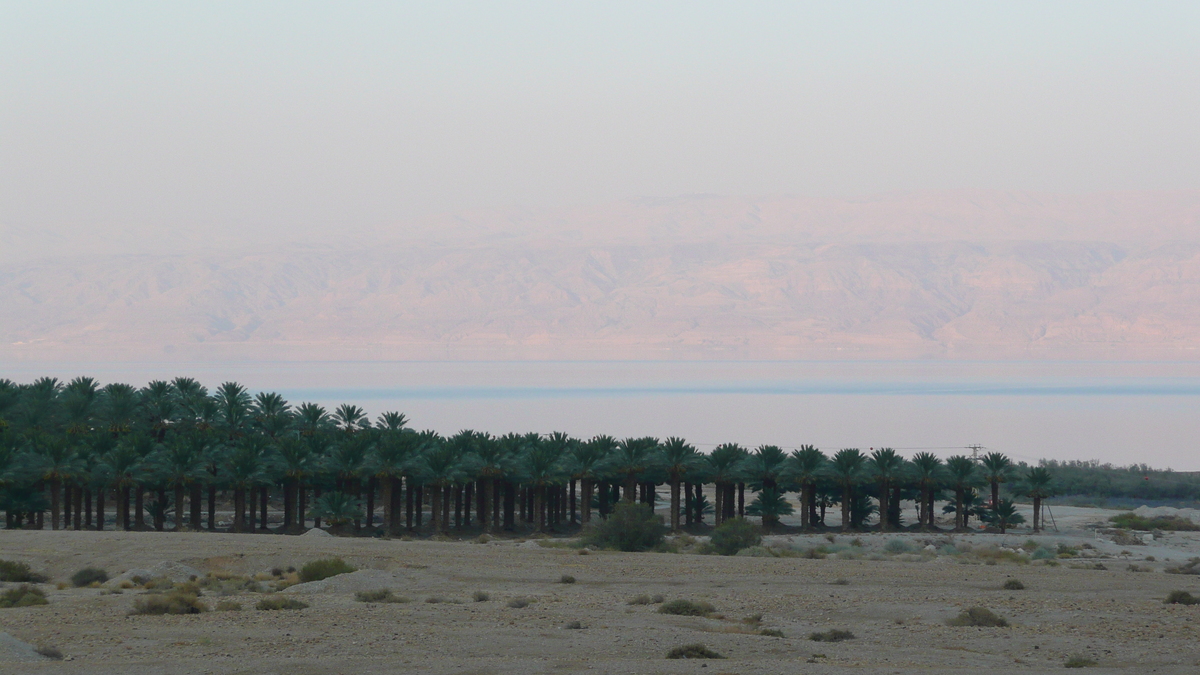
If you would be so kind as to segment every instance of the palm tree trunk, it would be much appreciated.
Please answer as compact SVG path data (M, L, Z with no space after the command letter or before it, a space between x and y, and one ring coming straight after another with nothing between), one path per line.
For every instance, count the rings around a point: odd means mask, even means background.
M381 498L383 505L382 527L386 534L392 534L393 518L393 479L390 475L383 479L381 489Z
M134 488L136 497L135 500L135 513L134 515L135 527L140 530L145 528L144 509L144 488L139 482Z
M672 532L678 532L680 528L680 520L679 516L680 504L680 480L673 475L670 482L671 498L670 508L671 508L670 518Z
M693 523L694 512L696 505L693 495L692 482L683 482L685 516L684 525L690 527Z
M51 499L51 520L52 530L58 530L60 522L60 487L58 479L51 479L49 488Z
M879 502L879 509L880 523L879 528L880 532L886 532L890 530L888 521L889 513L889 489L886 481L882 481L880 485Z
M900 527L901 487L894 487L890 496L889 503L889 520L890 524L898 528Z
M965 528L964 505L964 490L960 488L956 488L955 493L956 508L955 529L960 530Z
M990 481L991 485L991 496L992 500L991 507L996 508L999 504L998 495L999 485L999 481L994 479Z
M105 500L104 496L105 490L102 486L96 492L96 514L95 529L99 531L103 531L105 523Z
M431 492L431 503L432 509L430 525L434 532L438 532L438 522L440 518L440 511L442 491L440 487L434 486Z
M422 527L424 514L424 485L418 485L416 489L415 502L415 526L418 528Z
M456 529L461 529L463 525L463 488L460 484L451 488L454 500L454 513L455 511L454 525Z
M1041 497L1035 496L1033 499L1033 532L1037 533L1041 531L1041 521L1040 517L1041 513Z
M590 478L582 478L581 482L582 498L581 523L585 525L589 524L591 519L591 501L593 490L593 484Z
M745 514L745 483L738 482L737 487L737 518L744 518Z
M443 534L448 534L449 530L450 498L451 486L445 486L442 490L442 506L443 510L441 520L441 526Z
M179 532L183 530L184 516L184 487L182 482L177 481L174 487L174 499L175 503L174 518L174 531Z
M724 502L723 495L724 493L723 484L719 483L714 483L714 504L715 508L714 515L714 525L718 526L723 522L724 512Z
M366 511L365 526L369 531L373 526L375 507L375 498L377 477L373 475L368 478L366 489Z
M83 529L82 517L83 497L84 489L80 486L76 485L73 490L74 508L74 517L72 523L74 531Z
M406 531L413 531L414 527L414 514L415 496L416 492L411 477L405 478L405 519Z
M482 496L479 506L479 520L483 527L485 533L493 533L495 529L495 525L489 510L493 507L494 479L490 477L486 477L482 479Z
M844 533L850 530L851 522L851 508L853 501L852 486L848 482L843 485L842 516L842 529Z
M577 509L576 486L576 478L571 478L569 485L569 521L573 526L577 521Z
M237 487L234 490L234 510L233 531L240 532L243 530L244 509L245 494L243 488Z
M636 501L636 491L637 485L635 476L632 473L626 476L624 487L623 500L629 503L632 503Z
M83 500L85 512L85 519L84 528L91 529L93 525L92 491L88 488L83 488Z
M260 523L263 530L268 530L268 513L270 490L269 486L265 485L260 490Z
M532 489L534 502L533 509L533 519L535 527L535 532L543 532L542 503L544 500L543 491L536 487Z
M130 496L131 488L124 485L121 489L121 514L122 528L126 531L131 530L130 515Z
M216 532L216 495L217 489L215 485L209 485L207 493L207 530Z
M470 528L472 521L473 503L478 502L476 494L476 481L470 481L462 488L464 505L463 512L463 526Z

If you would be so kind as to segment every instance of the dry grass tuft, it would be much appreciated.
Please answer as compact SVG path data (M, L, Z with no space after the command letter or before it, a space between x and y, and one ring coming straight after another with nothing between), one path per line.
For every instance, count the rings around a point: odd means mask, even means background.
M702 601L696 601L681 599L677 599L665 603L659 607L658 612L664 614L687 616L707 616L715 613L715 608L709 603Z
M43 591L26 583L18 587L9 589L0 595L0 608L10 608L25 607L48 604Z
M576 579L573 575L565 574L560 577L559 583L566 584L572 584L576 583Z
M836 629L832 629L824 632L814 632L809 635L809 640L820 642L839 642L847 640L856 639L856 637L851 631Z
M1200 599L1196 598L1186 591L1177 590L1171 592L1163 602L1166 604L1174 604L1191 605L1200 604Z
M490 594L484 591L475 591L472 596L473 600L476 602L486 602L490 600Z
M355 599L360 602L371 603L407 603L411 601L408 597L394 595L393 591L389 589L381 589L379 590L355 592Z
M1070 668L1078 668L1093 667L1098 665L1097 662L1083 655L1073 655L1066 660L1063 667Z
M1025 588L1024 584L1019 580L1010 578L1004 582L1002 588L1005 590L1024 590Z
M242 611L242 606L239 602L232 600L221 600L216 604L215 609L217 611Z
M174 615L189 614L196 614L208 611L207 605L198 599L197 595L178 591L174 591L166 593L152 594L136 600L131 615L159 615L170 614Z
M973 607L961 611L957 617L947 620L947 625L961 627L1007 627L1009 624L1007 620L997 615L989 609L981 607Z

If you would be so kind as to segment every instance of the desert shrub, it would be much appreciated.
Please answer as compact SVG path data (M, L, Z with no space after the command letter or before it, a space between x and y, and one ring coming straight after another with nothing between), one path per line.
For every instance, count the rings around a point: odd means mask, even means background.
M1200 604L1200 599L1196 598L1186 591L1178 590L1170 593L1164 601L1165 604L1176 604L1191 605Z
M761 529L753 523L741 518L736 518L725 521L713 530L709 544L713 552L720 555L731 556L736 554L741 550L760 545L762 540Z
M48 578L44 575L33 572L28 564L20 562L4 560L0 560L0 581L8 582L31 583L44 583Z
M1031 558L1035 560L1048 560L1056 558L1056 553L1054 550L1044 546L1040 546L1035 549L1031 555Z
M152 594L136 600L131 615L197 614L208 611L208 607L195 595L174 591L167 593Z
M650 550L663 543L667 530L660 517L656 516L649 505L624 503L617 505L612 513L605 519L590 526L583 534L581 540L583 544L605 549L612 549L630 552Z
M847 640L855 639L855 635L851 631L836 629L832 629L824 632L814 632L809 635L809 640L820 642L839 642Z
M490 596L487 592L481 591L475 591L472 596L472 597L475 602L486 602L490 600Z
M519 609L527 607L531 604L529 600L525 598L513 598L506 603L506 607L512 608Z
M1111 517L1110 521L1120 528L1145 531L1155 530L1172 531L1200 531L1200 526L1189 519L1173 516L1160 516L1149 518L1138 515L1132 512L1128 512Z
M964 627L1006 627L1009 625L1006 619L997 615L989 609L981 607L973 607L961 611L957 617L947 620L946 625Z
M564 629L578 630L584 628L583 624L579 621L571 621L565 625Z
M668 652L666 658L671 659L722 659L726 657L714 651L709 649L703 644L697 643L674 648Z
M763 620L763 613L757 613L752 615L747 616L742 618L742 623L757 627L760 626Z
M299 576L301 582L311 582L321 580L338 575L357 571L354 567L345 562L340 558L331 558L315 560L306 564L300 569Z
M1187 563L1180 565L1167 567L1164 571L1171 574L1196 575L1200 575L1200 558L1194 558Z
M1003 590L1024 590L1025 588L1024 584L1020 580L1016 579L1007 579L1003 585Z
M560 578L559 582L563 584L573 584L577 582L574 576L567 574L563 574Z
M239 602L232 600L221 600L216 604L215 611L241 611L242 606Z
M1060 542L1057 547L1057 557L1062 558L1071 558L1079 556L1079 549Z
M86 567L78 571L71 576L71 583L76 587L83 587L88 586L94 583L102 583L108 580L108 575L104 570L92 567Z
M802 557L809 559L825 559L828 554L824 547L811 547L802 553Z
M37 654L52 660L61 660L65 657L59 648L48 645L38 645L35 650Z
M844 578L839 578L830 583L834 585L845 586L850 585L850 581Z
M783 631L776 629L762 629L759 631L759 635L773 637L783 638L784 636Z
M1068 658L1064 664L1064 667L1069 668L1078 668L1093 667L1098 665L1097 662L1083 655L1073 655Z
M688 616L706 616L715 612L715 608L709 603L702 601L696 601L681 599L677 599L665 603L659 607L658 612L664 614Z
M296 599L278 595L274 595L262 599L257 603L256 609L266 611L291 610L299 610L307 608L310 605Z
M391 589L382 589L378 590L355 592L355 599L360 602L373 603L405 603L410 602L409 598L395 595Z
M641 594L630 599L627 604L632 605L647 605L651 603L650 595L645 594Z
M912 545L908 542L902 539L890 539L884 546L885 552L893 554L911 553L913 549Z
M48 604L43 591L26 583L18 587L8 589L2 594L0 594L0 608L8 608L25 607Z

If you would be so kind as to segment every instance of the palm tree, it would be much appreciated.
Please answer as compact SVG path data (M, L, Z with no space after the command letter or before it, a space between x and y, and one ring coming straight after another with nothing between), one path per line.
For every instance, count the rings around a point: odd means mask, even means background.
M205 435L200 432L192 432L185 436L176 436L150 458L151 471L174 488L175 531L182 531L184 520L184 495L186 489L204 477L205 473L205 458L209 442Z
M801 513L801 527L806 530L811 528L811 518L813 509L815 505L815 489L818 478L822 475L828 460L822 452L813 445L803 445L791 454L787 468L787 475L800 485L802 506Z
M106 453L102 459L104 465L103 472L108 478L111 485L118 493L118 512L117 516L119 527L126 530L131 529L129 506L130 489L136 484L141 474L143 458L134 445L128 438L116 444L114 448Z
M415 434L405 431L403 415L397 413L389 413L380 418L378 428L379 437L367 462L367 470L382 484L382 499L384 507L383 528L388 535L400 533L395 516L396 501L399 495L401 480L412 459L414 448ZM387 415L399 415L398 419Z
M887 532L890 528L890 497L892 484L896 481L904 468L905 461L893 448L880 448L872 453L870 457L870 465L879 484L879 498L880 532Z
M314 505L313 513L317 517L326 519L330 526L330 530L335 533L343 533L352 521L357 519L361 513L362 505L361 501L351 495L336 490L323 495Z
M769 529L779 524L781 516L793 513L794 509L779 489L774 487L764 487L759 493L754 501L748 506L746 511L748 515L761 516L762 525L764 529Z
M289 532L295 529L304 530L305 519L303 511L299 505L304 481L315 469L311 443L302 438L287 437L275 445L272 460L275 472L283 477L284 501L284 531Z
M1018 513L1012 500L1005 499L998 502L989 510L989 517L990 521L1000 528L1001 534L1005 534L1008 527L1025 522L1023 516Z
M220 424L226 440L233 440L241 436L249 423L253 400L244 386L234 382L225 382L219 386L214 393L213 398L217 405Z
M270 438L275 439L281 437L290 427L293 421L291 407L280 394L271 392L261 392L255 396L253 408L254 426Z
M636 502L636 489L639 475L655 467L658 442L656 438L646 437L644 438L628 438L618 443L616 450L611 454L611 460L613 472L621 476L624 483L623 501L630 503Z
M670 511L672 532L678 532L680 528L680 485L684 476L698 467L701 459L695 447L687 443L684 439L676 437L668 437L662 445L660 451L660 463L665 469L669 477L671 494Z
M842 531L849 531L852 523L851 507L854 497L854 486L861 480L868 458L859 450L855 448L841 449L834 455L830 463L830 469L842 489Z
M981 459L981 465L983 469L985 478L991 487L991 507L999 504L999 484L1007 481L1008 474L1012 467L1012 462L1005 454L997 452L991 452L984 455Z
M1030 468L1026 476L1026 495L1033 499L1033 532L1039 532L1043 527L1041 512L1042 500L1052 494L1051 486L1052 476L1048 468L1039 466Z
M233 528L235 532L253 531L252 523L253 517L253 502L250 506L251 524L246 522L247 492L268 481L267 461L270 456L270 448L268 439L252 435L244 438L234 445L227 456L225 464L225 474L228 484L234 489L234 517Z
M525 477L534 493L533 522L537 532L542 532L546 524L546 495L547 487L559 481L564 472L563 467L566 456L565 447L559 443L542 442L538 443L527 443L525 453L521 460Z
M727 443L717 446L707 457L707 472L714 484L715 496L715 524L720 525L729 517L732 511L732 486L739 478L742 465L749 454L737 444Z
M139 397L136 389L127 384L114 383L106 386L101 390L100 406L101 410L101 419L106 423L107 431L115 437L119 437L130 432L139 407Z
M296 409L296 423L302 435L311 436L331 427L333 423L327 411L320 405L313 403L302 403Z
M582 503L581 523L585 525L589 524L591 519L591 502L594 489L594 481L602 476L603 468L617 446L616 440L610 436L598 435L587 442L578 444L573 448L567 463L569 474L581 481Z
M934 491L941 480L942 466L941 460L933 454L926 452L920 452L913 456L911 461L914 471L914 477L921 494L920 515L920 523L923 527L930 528L935 526L933 509L934 497Z
M432 523L435 530L439 530L444 534L448 534L449 529L448 516L448 504L443 505L445 488L463 479L467 474L464 468L462 454L452 445L439 439L428 444L418 461L418 469L423 479L423 483L435 488L432 492Z
M342 404L337 408L333 414L334 423L343 431L347 433L352 433L369 427L369 419L364 409L356 405Z
M955 530L965 529L966 525L965 495L966 491L974 487L978 480L977 466L971 458L961 455L949 457L945 462L951 485L955 492Z

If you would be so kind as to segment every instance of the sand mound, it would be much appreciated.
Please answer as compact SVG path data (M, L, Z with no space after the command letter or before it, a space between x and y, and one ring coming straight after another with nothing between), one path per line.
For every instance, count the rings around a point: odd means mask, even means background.
M1182 509L1171 507L1154 507L1142 506L1132 511L1138 516L1147 518L1164 517L1176 517L1190 520L1194 522L1200 523L1200 510L1194 509Z
M4 632L0 632L0 662L9 662L13 661L24 662L41 661L47 659L37 653L33 646L18 639Z
M352 593L391 588L395 588L401 583L401 579L393 573L381 570L366 569L350 573L335 576L319 581L298 584L286 588L282 593Z
M300 536L317 537L331 537L334 536L324 530L317 528L310 529Z
M190 566L171 561L163 561L149 568L136 568L130 569L106 582L104 586L113 587L119 586L123 581L132 581L136 578L146 580L166 578L174 582L188 581L193 577L203 577L204 573Z

